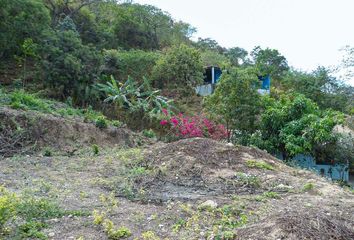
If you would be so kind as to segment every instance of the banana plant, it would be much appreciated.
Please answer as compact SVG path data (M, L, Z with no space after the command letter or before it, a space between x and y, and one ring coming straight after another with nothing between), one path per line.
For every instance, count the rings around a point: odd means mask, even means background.
M162 109L171 109L173 101L165 97L160 95L160 90L153 89L150 84L148 80L144 77L143 84L139 85L130 77L123 83L119 82L112 76L110 76L110 82L103 84L97 84L98 89L106 94L107 97L105 98L104 102L112 102L117 103L119 107L126 108L132 112L143 111L149 115L149 117L153 117L162 113Z

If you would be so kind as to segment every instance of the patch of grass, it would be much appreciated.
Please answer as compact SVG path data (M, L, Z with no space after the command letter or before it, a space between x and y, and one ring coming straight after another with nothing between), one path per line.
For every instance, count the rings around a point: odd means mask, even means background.
M251 168L255 168L269 170L274 170L274 167L271 165L263 161L249 160L247 160L246 163L247 166Z
M87 212L79 210L70 211L66 211L62 209L53 201L47 198L40 198L24 195L15 194L10 192L3 187L0 187L0 236L5 234L9 236L10 239L47 239L47 236L41 231L45 228L48 227L47 220L53 218L57 218L68 215L81 216L88 216Z
M94 155L98 155L99 153L99 148L97 144L93 144L92 147L92 151Z
M39 97L38 94L34 94L28 93L22 90L17 90L10 92L2 92L0 95L0 106L8 106L14 109L29 110L37 111L42 113L51 114L56 116L67 117L78 117L83 118L85 122L95 123L98 128L104 128L110 125L120 127L123 125L121 122L114 120L110 120L106 119L102 113L93 110L91 106L85 109L74 108L69 104L46 99Z
M280 197L278 193L270 191L266 192L265 193L264 191L263 196L267 198L279 199Z
M131 177L135 177L149 174L150 171L144 167L135 167L131 169L130 168L129 174Z
M49 148L45 148L43 154L43 156L47 157L51 157L53 154L51 149Z
M304 184L304 185L302 189L303 192L307 192L313 190L315 186L314 185L313 183L308 183Z
M186 221L184 219L180 218L181 219L177 219L179 220L172 226L173 232L179 232L181 228L182 228L186 225Z

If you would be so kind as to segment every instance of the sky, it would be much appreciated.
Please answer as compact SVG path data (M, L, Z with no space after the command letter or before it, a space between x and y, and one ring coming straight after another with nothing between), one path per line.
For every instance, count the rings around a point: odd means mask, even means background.
M215 39L222 47L241 47L250 52L256 46L267 47L276 49L287 58L289 64L295 68L310 71L315 69L319 66L336 66L340 64L344 53L341 49L347 45L354 46L354 0L220 0L216 1L200 0L135 0L136 3L154 5L171 14L174 19L186 22L197 28L197 32L194 36L194 40L199 37ZM354 86L354 78L347 82Z

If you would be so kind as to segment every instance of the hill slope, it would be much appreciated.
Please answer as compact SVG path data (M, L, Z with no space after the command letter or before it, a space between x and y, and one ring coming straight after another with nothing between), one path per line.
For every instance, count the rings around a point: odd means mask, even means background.
M95 154L87 149L75 152L72 156L64 156L60 153L49 157L44 157L39 154L31 155L17 155L13 157L0 159L0 185L5 185L8 190L15 193L22 198L46 199L62 209L63 214L55 215L46 214L44 221L47 226L40 230L51 239L118 239L122 238L135 239L354 239L354 199L352 193L308 171L289 167L265 152L258 149L225 144L208 139L196 138L170 143L158 143L137 147L133 144L110 145L109 149L99 149L99 153ZM37 118L44 122L55 121L50 124L52 128L61 129L54 134L62 143L59 147L81 141L82 133L87 138L94 137L100 141L108 133L93 130L88 124L83 127L88 131L82 131L81 124L57 119L47 115L42 115ZM21 116L35 113L5 109L6 115L17 119ZM17 233L13 232L5 237L13 239ZM134 137L133 133L126 130L127 137ZM120 141L124 142L125 135L119 135ZM128 234L123 226L128 228L132 235ZM66 138L66 134L78 139ZM108 223L112 223L110 231Z

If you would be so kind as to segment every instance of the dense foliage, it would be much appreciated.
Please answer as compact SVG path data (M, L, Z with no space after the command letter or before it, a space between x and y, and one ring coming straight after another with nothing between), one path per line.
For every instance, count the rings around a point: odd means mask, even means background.
M181 86L190 87L194 87L198 84L202 83L203 75L203 67L200 54L198 50L185 45L181 45L172 48L161 58L158 60L153 72L154 81L155 85L161 88L166 87Z
M275 153L279 152L286 159L297 154L305 154L303 153L315 154L316 149L322 146L336 142L337 138L332 131L334 127L342 122L342 115L336 112L330 110L326 111L321 111L315 103L302 95L295 94L283 96L278 100L271 100L266 107L265 111L261 115L260 131L251 137L251 142L260 147L266 149L271 152Z
M260 96L257 92L256 86L258 82L257 76L252 68L248 68L244 69L232 69L230 74L223 74L217 87L214 94L207 98L205 105L210 112L221 116L228 130L230 139L231 130L237 130L242 133L251 133L254 131L256 123L257 115L260 109Z

